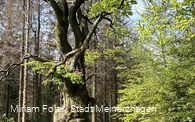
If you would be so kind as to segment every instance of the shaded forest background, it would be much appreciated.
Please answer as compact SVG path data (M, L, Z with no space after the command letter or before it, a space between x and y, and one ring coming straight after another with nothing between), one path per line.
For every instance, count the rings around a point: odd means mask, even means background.
M195 16L194 1L188 0L180 2L175 0L167 1L143 1L145 10L141 15L142 19L134 23L129 17L133 13L128 13L127 16L119 15L115 15L102 20L90 41L89 48L85 53L86 84L89 95L96 99L96 105L113 106L123 107L132 105L139 106L157 106L157 113L118 113L106 112L88 113L92 122L126 122L135 121L152 122L156 121L163 122L195 122L195 86L194 82L195 72L194 64L195 60L194 55L195 54L194 45L195 33L194 28ZM20 122L23 113L14 113L10 111L10 106L22 105L25 71L27 74L27 106L37 106L42 107L42 105L55 106L62 106L62 95L59 89L60 85L55 82L45 82L47 77L33 70L33 65L27 65L27 73L24 69L25 65L19 65L17 63L22 64L21 60L25 55L26 37L29 41L28 54L31 54L35 57L26 61L30 62L39 57L41 58L58 62L62 60L61 52L57 48L55 34L55 26L56 20L54 11L48 3L39 0L29 1L29 9L27 9L27 1L23 0L2 0L0 3L0 66L1 73L0 98L0 121L7 122L16 121ZM53 112L41 112L34 113L27 113L25 117L26 121L33 122L53 122ZM70 28L67 36L69 40L75 40ZM8 71L4 71L14 64L17 64ZM26 18L27 13L29 18L27 23ZM71 46L76 46L70 41ZM87 4L92 5L89 1Z

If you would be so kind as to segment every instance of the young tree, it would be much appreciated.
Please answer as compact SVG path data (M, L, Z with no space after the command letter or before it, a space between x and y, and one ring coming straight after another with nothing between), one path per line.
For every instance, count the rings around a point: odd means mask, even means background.
M39 56L39 52L40 48L39 50L40 42L40 35L41 17L40 19L41 15L41 1L39 0L36 1L37 4L35 4L35 7L37 11L38 16L36 20L35 20L37 24L37 26L34 32L35 34L33 35L35 35L34 39L35 37L35 43L34 41L35 45L35 52L34 52L36 56ZM39 92L40 92L39 82L41 82L39 78L40 74L39 76L38 72L35 72L35 77L34 75L35 80L33 85L34 97L33 95L34 99L34 106L39 107L40 107L40 103L39 96L40 98L39 94L40 96ZM35 112L34 118L35 122L38 122L39 114L38 112Z
M24 78L24 66L21 65L20 68L20 74L19 89L19 93L18 102L18 106L22 106L22 89ZM24 44L25 40L24 42L25 38L25 16L23 13L23 22L22 20L23 26L22 34L21 45L21 59L24 55ZM18 122L21 122L21 114L22 113L18 112ZM23 11L25 11L25 0L23 0Z
M125 89L121 91L122 95L120 99L120 103L119 106L127 106L132 105L140 107L156 107L156 110L150 111L143 111L144 113L132 111L132 114L125 114L122 118L123 120L128 122L134 119L138 119L144 122L163 121L161 122L190 121L194 121L195 117L193 112L195 109L193 106L195 97L194 96L195 91L194 88L194 74L195 72L193 63L195 62L194 58L194 25L193 27L195 21L193 12L194 10L193 6L194 2L190 1L178 1L174 0L170 1L166 1L162 0L157 3L156 4L154 0L149 7L147 12L142 15L143 19L138 24L138 30L140 34L139 42L135 43L136 47L130 51L133 58L134 57L133 61L134 63L126 70L121 75L125 76L128 79L127 86Z
M30 0L27 0L26 3L25 8L26 6L25 15L25 24L26 28L25 39L25 46L24 55L27 55L29 52L29 40L30 36L29 38L30 34L29 36L30 26ZM22 105L23 107L27 107L27 94L28 78L28 64L27 66L28 59L25 59L24 62L24 75L23 90L23 100ZM22 122L26 122L26 110L24 110L26 109L22 110Z

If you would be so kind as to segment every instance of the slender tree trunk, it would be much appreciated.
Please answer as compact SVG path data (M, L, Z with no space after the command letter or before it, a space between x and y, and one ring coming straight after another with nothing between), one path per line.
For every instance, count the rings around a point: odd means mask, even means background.
M93 82L93 97L96 98L96 75L94 75ZM92 122L96 122L96 110L95 112L96 108L95 107L97 106L94 106L94 109L92 113ZM96 73L96 65L94 65L94 73Z
M29 18L30 10L30 0L26 0L26 10L25 15L26 15L25 19L26 33L25 48L25 55L28 54L29 50L29 26L30 28L29 24L30 16ZM28 62L28 59L25 59L24 62L24 76L23 91L23 103L22 107L27 107L27 94L28 78L28 67L26 63ZM22 122L26 122L26 110L23 110L22 113Z
M107 93L106 88L106 74L103 79L104 79L103 82L104 88L103 86L104 96L103 104L105 107L107 103L106 102L106 91ZM107 112L103 111L103 122L106 122L106 113ZM105 64L105 70L106 68L106 62ZM105 71L105 73L106 73L106 72Z
M107 101L106 97L107 99L107 85L106 87L107 79L107 75L105 75L104 79L105 77L104 82L104 106L107 107L108 106ZM107 115L108 113L104 111L103 112L104 118L104 122L107 122L108 116Z
M3 115L4 113L5 108L6 104L5 100L6 96L6 87L4 86L8 85L3 83L0 85L1 92L0 90L0 115ZM0 121L4 121L1 119L0 117Z
M51 98L52 90L51 92L52 83L51 83L46 87L48 87L47 90L47 105L50 106L51 106ZM51 120L51 114L48 110L47 112L47 122L50 122Z
M40 0L37 0L37 5L38 3L37 9L38 13L38 17L37 24L38 22L37 33L37 37L34 38L36 38L35 45L35 55L37 55L38 57L39 53L39 47L40 33ZM39 101L38 96L39 98L39 75L36 71L35 74L35 85L34 83L35 87L34 86L35 90L35 101L34 102L36 107L40 107ZM35 122L38 122L38 114L40 113L36 112L35 115Z
M97 77L98 76L94 75L93 79L93 83L92 88L93 89L92 92L92 97L96 99L96 85ZM96 122L96 106L94 106L94 109L92 113L92 122ZM97 66L98 65L94 64L93 71L95 74L97 72ZM94 41L94 49L95 51L97 46L97 42L95 39Z
M19 95L18 102L18 106L21 107L22 103L22 88L23 84L24 72L24 67L22 66L20 66L20 75L19 88ZM18 114L18 122L21 122L21 112L19 109Z
M24 67L22 64L20 67L20 76L19 87L19 91L18 106L20 107L22 104L22 89L24 78ZM22 33L21 48L22 52L21 53L21 57L25 56L24 55L24 49L25 35L25 16L23 13L23 23L22 21L23 25ZM21 122L21 112L19 109L18 114L18 122ZM25 0L23 0L23 11L25 11Z
M115 69L114 76L115 86L114 91L115 89L114 94L115 92L115 97L114 100L115 98L114 103L115 107L118 103L118 82L117 75L117 71ZM118 118L116 118L114 122L118 122Z
M113 97L113 93L112 89L113 87L111 83L110 88L110 105L113 106L113 101L112 103ZM109 112L109 118L110 122L112 122L112 112Z
M38 77L38 73L35 71L36 72L32 75L34 76L33 83L33 107L38 107L36 104L37 97L37 93L38 89L37 88ZM34 38L35 48L35 56L36 54L36 50L37 46L36 45L37 38L36 34L37 36L37 31L35 30L33 30L34 34ZM36 115L37 112L34 113L33 111L32 116L33 121L35 121Z
M34 87L33 86L34 90L34 93L33 91L34 95L34 102L33 100L34 104L32 104L36 107L39 107L38 95L39 89L39 85L38 87L39 83L39 75L36 70L35 73L33 85ZM35 112L34 115L35 122L38 122L38 112ZM36 39L35 40L35 44L36 44L35 47L35 51L38 50L36 49L40 47L37 46L36 41L38 40ZM35 52L35 55L39 55L37 54L39 53ZM35 38L36 38L36 35L35 33Z
M42 106L41 102L42 104L42 98L41 100L42 94L41 96L42 88L42 81L41 83L42 79L42 75L40 73L39 78L38 90L39 89L38 95L38 99L39 103L40 111L38 114L38 120L41 122L42 120L42 109L41 104Z
M39 50L40 36L40 29L41 25L40 21L41 21L40 17L41 13L41 7L40 3L41 5L40 0L37 0L38 6L38 10L37 8L38 14L38 20L37 24L38 22L37 33L37 44L36 42L37 49L36 47L37 50L36 51L39 56Z
M107 71L107 63L105 59L104 61L104 72L105 70L104 74L105 74L103 82L104 88L104 106L107 107L108 107L107 98L108 94L107 91L108 93L107 86L108 81L107 77L107 73L106 75ZM108 113L104 111L103 112L103 122L107 122L108 120ZM106 47L106 44L105 45Z
M10 92L10 87L8 83L7 86L7 91L6 95L7 93L6 97L7 95L6 100L6 116L8 119L9 115L9 105L10 101L9 103L10 98L10 94L9 90Z

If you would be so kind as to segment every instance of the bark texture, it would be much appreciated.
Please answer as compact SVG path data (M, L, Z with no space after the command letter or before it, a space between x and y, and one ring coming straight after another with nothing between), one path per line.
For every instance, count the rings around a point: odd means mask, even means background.
M30 19L30 14L29 16L30 12L30 0L27 0L26 3L26 7L25 20L26 32L25 47L25 55L28 54L29 50L29 37L30 23L29 25ZM23 91L23 103L22 103L23 105L21 106L26 107L27 105L27 92L28 76L28 67L26 63L28 62L28 59L25 59L24 62L24 76ZM22 122L26 122L26 111L22 111Z
M54 11L56 16L57 22L55 30L57 47L60 51L63 56L63 61L52 68L49 74L54 74L54 73L59 65L64 65L68 67L70 73L74 73L78 74L82 77L83 83L84 84L74 84L71 80L70 78L65 78L61 76L59 76L62 80L63 81L64 103L60 111L60 113L57 109L54 114L54 122L89 122L88 114L84 112L71 112L71 105L79 106L84 107L88 106L89 103L94 103L94 98L89 97L89 95L86 86L85 78L84 55L85 51L89 46L89 42L96 29L98 25L101 21L104 15L105 17L107 13L102 13L98 16L94 22L91 27L91 31L90 29L89 31L87 19L88 20L87 16L85 16L81 9L81 7L86 0L73 0L72 3L67 3L66 0L62 0L57 2L54 0L44 0L49 4L50 4ZM68 41L68 37L67 32L68 34L69 24L74 35L74 40ZM74 47L70 46L69 42L71 42L74 41Z

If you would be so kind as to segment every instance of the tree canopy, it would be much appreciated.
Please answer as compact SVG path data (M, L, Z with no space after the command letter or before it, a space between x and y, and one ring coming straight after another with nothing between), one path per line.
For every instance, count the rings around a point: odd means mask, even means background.
M154 0L146 9L147 11L142 14L143 20L140 20L136 26L140 36L137 42L133 46L130 52L130 56L134 56L132 65L123 72L122 71L121 76L127 78L127 85L125 89L120 91L121 95L119 106L123 106L130 105L147 107L156 106L157 109L156 112L147 112L143 114L134 112L131 114L125 114L123 120L128 122L133 119L138 119L144 122L163 121L168 121L172 122L179 121L191 121L195 119L194 112L194 103L195 99L194 94L194 74L195 72L193 63L194 61L194 16L193 12L194 8L192 7L194 3L191 1L182 1L182 2L173 0L169 1L162 1L157 2L156 4Z

